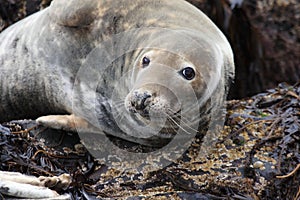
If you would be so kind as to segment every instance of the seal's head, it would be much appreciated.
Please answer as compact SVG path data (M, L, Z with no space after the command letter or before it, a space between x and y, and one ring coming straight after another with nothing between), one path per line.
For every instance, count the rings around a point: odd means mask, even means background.
M150 120L150 116L161 117L168 117L175 118L180 112L182 107L182 103L179 99L180 94L185 93L194 86L196 90L201 84L201 75L194 64L190 62L180 55L165 50L157 49L152 49L142 53L138 58L135 64L135 81L132 89L127 96L125 100L125 106L128 111L145 119Z
M212 96L221 81L221 70L223 66L222 56L215 46L208 45L208 41L203 40L197 36L196 39L192 39L188 43L186 40L178 41L172 39L173 43L169 44L169 48L144 48L139 54L134 64L132 75L132 86L125 99L125 107L130 116L135 122L141 126L147 126L151 130L159 131L158 137L173 137L180 129L187 133L191 131L197 131L199 123L201 120L201 113L207 113L206 103ZM222 94L218 94L221 100ZM165 41L171 41L166 39Z

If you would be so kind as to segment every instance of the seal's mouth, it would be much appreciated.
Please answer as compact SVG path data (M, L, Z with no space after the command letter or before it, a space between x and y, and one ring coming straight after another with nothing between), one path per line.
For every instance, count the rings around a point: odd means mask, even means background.
M172 118L178 116L181 110L181 103L177 99L175 95L164 89L160 88L159 92L151 90L146 90L145 88L141 88L133 91L128 94L125 100L125 108L130 114L134 115L139 119L143 118L142 122L146 120L154 122L157 120L160 120L168 118Z
M161 121L162 119L169 120L172 122L180 120L181 116L181 109L178 110L174 112L169 111L164 111L157 113L152 112L150 111L146 108L145 110L139 110L133 109L129 110L132 115L137 119L140 121L147 122L148 124L151 120L152 122Z
M136 115L139 119L143 118L150 121L151 119L150 120L150 115L148 109L144 110L137 110L134 108L130 108L129 111L130 113Z

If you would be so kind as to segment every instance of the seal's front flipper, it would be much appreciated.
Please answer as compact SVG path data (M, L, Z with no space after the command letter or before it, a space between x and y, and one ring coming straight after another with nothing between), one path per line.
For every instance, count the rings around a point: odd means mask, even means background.
M80 130L84 130L88 131L91 129L91 125L84 119L76 116L72 114L73 115L51 115L39 117L36 121L39 125L44 125L42 126L48 127L53 129L62 130L73 132L76 132Z
M49 8L50 10L50 16L60 25L70 27L86 27L93 23L97 18L99 9L99 1L95 0L83 0L85 1L77 0L54 0Z
M64 195L60 195L55 191L49 188L53 188L54 184L56 188L61 188L64 190L70 186L71 182L71 178L69 174L63 174L59 176L50 177L46 177L40 176L39 178L22 174L20 173L12 172L0 171L0 177L1 181L0 182L1 194L7 195L13 197L20 199L62 199L60 200L66 199L70 199L70 195L66 194Z

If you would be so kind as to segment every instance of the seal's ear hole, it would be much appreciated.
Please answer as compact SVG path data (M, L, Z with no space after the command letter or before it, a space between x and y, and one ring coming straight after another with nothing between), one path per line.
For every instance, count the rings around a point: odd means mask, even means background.
M148 67L150 64L151 60L147 57L143 57L142 62L142 64L143 68Z
M180 71L180 74L187 80L193 80L195 78L196 74L194 69L190 67L188 67L184 68L184 69Z

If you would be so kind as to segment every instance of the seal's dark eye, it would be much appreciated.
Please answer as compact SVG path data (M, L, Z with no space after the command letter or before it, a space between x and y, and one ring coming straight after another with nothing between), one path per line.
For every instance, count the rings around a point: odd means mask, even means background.
M195 73L194 69L190 67L186 67L188 68L185 68L180 72L181 74L185 79L190 80L194 79L196 74Z
M150 62L151 62L149 58L145 57L144 57L142 61L143 68L144 67L145 67L149 66Z

